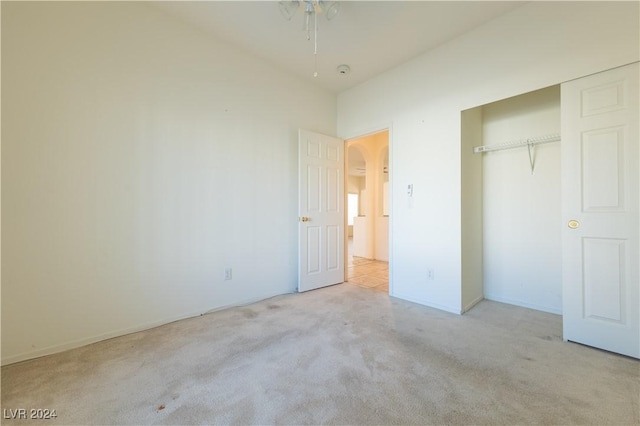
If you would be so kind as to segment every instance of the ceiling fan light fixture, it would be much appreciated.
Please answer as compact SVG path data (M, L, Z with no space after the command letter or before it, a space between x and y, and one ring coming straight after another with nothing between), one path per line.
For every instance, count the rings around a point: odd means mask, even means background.
M280 0L278 3L279 9L284 18L288 20L292 19L298 9L302 9L301 4L304 8L303 29L306 33L307 40L311 42L312 26L312 17L313 19L313 28L314 60L315 64L313 76L317 78L318 74L317 53L318 55L318 14L325 14L328 20L335 18L339 11L339 3L336 1L328 2L325 0ZM346 71L338 71L343 75L349 72L348 65Z
M316 13L316 10L317 4L310 0L305 0L305 13L307 14L311 14Z

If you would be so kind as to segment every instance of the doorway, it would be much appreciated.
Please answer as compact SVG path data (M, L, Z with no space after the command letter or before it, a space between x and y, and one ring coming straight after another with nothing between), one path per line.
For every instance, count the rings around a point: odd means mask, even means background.
M561 199L561 161L559 135L561 131L561 107L560 86L556 85L478 107L478 142L465 150L471 161L477 162L477 179L472 184L478 187L466 193L464 203L471 203L476 197L477 213L468 204L464 214L475 216L481 240L477 248L482 262L482 290L484 298L556 314L562 313ZM548 135L558 135L551 142L532 146L515 144L511 148L510 141L535 140ZM474 154L475 146L483 146L490 150ZM476 299L470 297L465 302L466 311ZM466 234L465 243L470 244L470 236ZM468 163L465 173L472 173Z
M379 132L348 140L345 145L345 168L346 172L345 187L347 212L345 220L346 238L346 272L345 281L358 286L389 293L389 178L390 171L389 162L389 130Z

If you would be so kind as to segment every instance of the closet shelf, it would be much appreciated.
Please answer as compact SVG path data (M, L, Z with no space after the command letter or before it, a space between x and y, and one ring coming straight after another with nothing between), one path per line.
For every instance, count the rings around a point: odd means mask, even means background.
M474 153L479 153L515 148L525 146L530 146L546 143L560 141L560 134L550 134L548 135L541 136L525 139L515 140L501 143L493 145L486 145L482 146L474 147Z

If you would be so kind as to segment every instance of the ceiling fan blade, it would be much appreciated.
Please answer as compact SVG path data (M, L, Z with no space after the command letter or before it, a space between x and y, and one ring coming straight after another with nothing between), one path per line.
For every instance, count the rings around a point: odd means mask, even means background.
M327 20L332 20L338 13L340 9L340 3L336 1L332 1L334 2L329 3L327 8L326 9L326 16Z
M300 1L298 0L282 0L278 2L279 6L279 9L284 18L290 21L296 13L299 7Z

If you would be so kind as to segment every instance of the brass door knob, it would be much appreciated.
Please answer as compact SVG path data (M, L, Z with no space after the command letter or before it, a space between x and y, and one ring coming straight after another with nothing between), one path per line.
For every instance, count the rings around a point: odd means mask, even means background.
M579 221L575 220L570 220L568 223L568 227L572 229L576 229L580 227L580 225Z
M305 222L307 222L311 220L309 219L311 218L307 217L304 216L300 218L300 221Z

